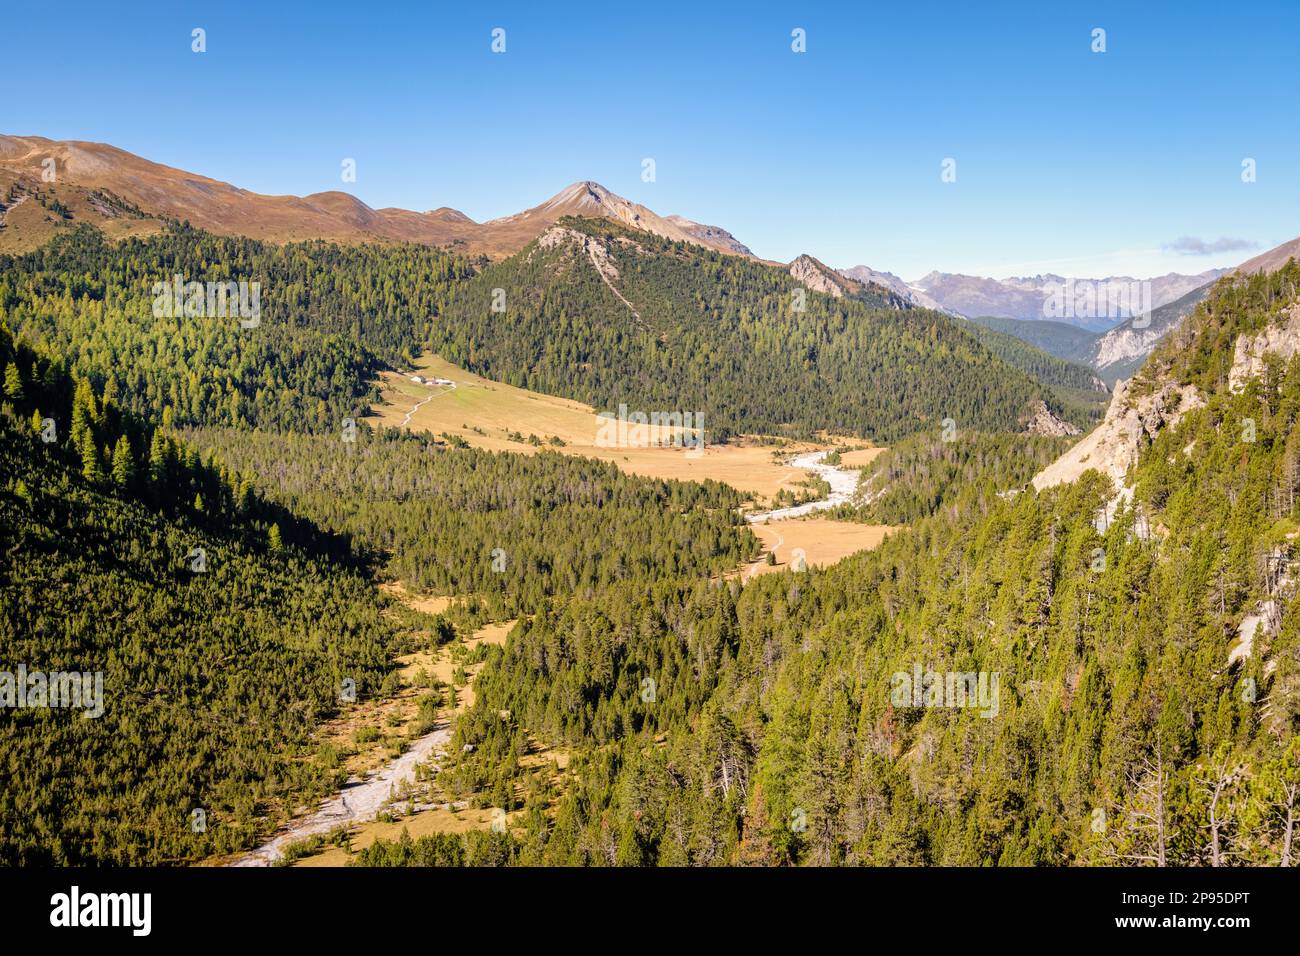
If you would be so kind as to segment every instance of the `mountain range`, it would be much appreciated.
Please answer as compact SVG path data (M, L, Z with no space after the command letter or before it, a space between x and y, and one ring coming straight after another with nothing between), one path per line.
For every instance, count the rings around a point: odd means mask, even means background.
M1055 291L1068 281L1067 277L1052 274L996 279L938 272L931 272L912 283L912 287L942 307L969 317L984 316L1035 321L1050 318L1044 307ZM1158 308L1208 284L1230 270L1216 269L1193 275L1171 273L1146 280L1125 276L1112 276L1101 278L1073 278L1076 287L1088 282L1100 291L1145 281L1150 283L1151 308ZM1065 317L1056 320L1094 331L1103 331L1130 317L1132 312L1125 308L1119 315L1075 318Z
M680 215L661 215L590 180L576 181L539 205L482 223L447 205L425 212L394 208L374 209L345 191L329 191L300 196L265 196L195 173L156 163L110 145L83 141L56 141L41 137L0 135L0 252L23 252L43 244L62 228L84 221L98 226L110 238L149 234L173 219L219 234L247 236L277 242L315 238L345 242L412 242L445 248L458 254L499 260L517 253L565 217L600 218L640 232L734 257L767 263L724 227L700 223ZM1109 384L1132 372L1164 335L1174 328L1227 270L1217 269L1189 275L1171 273L1144 281L1125 276L1073 280L1076 284L1090 282L1100 290L1141 281L1149 282L1151 317L1136 321L1124 308L1109 316L1045 318L1045 304L1066 278L1055 274L999 279L933 271L912 282L863 264L836 270L810 255L800 255L787 267L792 277L810 289L838 297L867 298L872 304L933 310L977 320L982 325L1016 337L1056 357L1095 368ZM1243 263L1241 271L1274 270L1300 249L1300 238Z
M520 212L481 223L447 205L424 212L395 208L374 209L346 191L327 191L301 196L266 196L198 174L159 164L108 144L0 134L0 189L40 187L53 160L54 187L73 215L99 224L123 218L123 209L133 208L146 217L174 218L213 232L277 241L317 238L345 241L409 241L452 248L464 254L501 258L518 251L566 215L609 219L637 230L747 258L760 258L722 226L703 224L679 215L661 215L590 180L576 181L542 203ZM863 264L840 270L849 279L890 289L911 305L965 315L1041 320L1047 286L1065 279L1051 274L1001 280L934 271L912 282ZM1194 275L1169 274L1151 279L1153 308L1167 304L1221 276L1226 270L1212 270ZM1089 280L1101 285L1136 281L1128 276ZM1116 322L1082 320L1077 323L1100 331ZM49 236L33 224L30 229L37 244ZM0 210L6 222L24 214Z
M79 141L53 141L41 137L0 135L0 188L39 189L53 160L54 186L75 216L97 223L122 217L113 207L112 197L151 216L189 221L194 226L222 234L235 234L278 242L314 238L344 241L407 241L452 248L464 254L500 258L521 248L566 215L606 218L646 232L740 256L753 257L749 249L720 227L697 223L682 216L661 216L590 181L575 182L544 202L519 213L479 223L457 210L445 206L422 213L398 208L374 209L345 191L327 191L300 197L260 195L204 176L156 163L109 145ZM48 230L35 230L37 243L47 238Z
M1291 865L1300 765L1300 642L1294 603L1300 514L1300 271L1290 242L1104 333L1040 319L961 317L930 292L866 267L841 272L805 253L787 265L759 260L726 230L652 212L585 180L520 214L477 225L449 208L423 214L364 208L343 194L270 198L79 145L56 151L54 183L30 143L5 140L0 242L39 247L0 256L0 540L0 647L6 658L109 674L112 696L94 722L62 709L0 719L0 751L24 769L4 789L0 865L221 863L292 828L326 799L328 831L284 845L283 862L311 853L367 865L1070 865ZM883 542L824 564L778 562L759 532L824 534L815 523L749 524L743 493L720 480L648 479L566 449L542 418L509 422L518 452L363 423L384 399L376 380L409 384L388 406L408 418L434 398L471 422L513 385L607 409L676 409L737 450L789 462L799 442L845 436L891 446L834 450L836 464L869 450L868 498L818 522L890 524ZM265 285L255 332L223 316L158 314L151 283L175 274ZM347 781L399 760L408 768L382 812L401 827L353 852ZM394 375L428 352L483 378L483 387ZM1112 392L1087 368L1042 351L1065 346L1100 368L1142 367ZM946 703L919 698L923 669L974 685ZM275 227L344 241L286 243L239 233ZM468 834L413 830L463 805Z

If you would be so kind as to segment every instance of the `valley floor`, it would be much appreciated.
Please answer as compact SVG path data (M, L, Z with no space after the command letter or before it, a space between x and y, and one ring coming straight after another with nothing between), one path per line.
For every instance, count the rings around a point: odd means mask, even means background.
M423 359L411 373L387 372L381 377L382 400L370 416L370 424L452 436L480 449L532 454L543 448L612 462L624 471L644 477L699 481L714 479L756 497L771 498L783 490L794 493L808 472L787 462L792 454L816 449L807 443L788 443L779 448L756 440L705 447L701 453L681 448L651 447L607 447L597 443L599 420L596 409L581 403L484 379L434 356ZM413 374L452 381L454 386L428 386L410 380ZM880 449L860 449L852 455L878 454ZM529 436L536 436L537 444L530 443Z
M753 496L755 501L770 500L783 491L799 495L809 474L817 474L831 485L829 498L750 515L751 529L764 544L763 556L731 574L745 581L759 574L829 565L859 551L877 546L893 528L831 519L814 514L851 498L857 472L885 449L842 445L840 467L823 464L826 451L804 443L775 446L755 442L712 447L696 458L671 448L609 448L596 445L597 415L589 406L487 380L434 357L422 361L415 372L384 374L382 404L373 412L373 423L460 438L476 448L531 454L542 448L611 461L624 470L647 477L721 481ZM482 665L462 662L479 644L503 644L514 621L480 627L470 639L399 659L403 689L394 701L375 705L323 729L321 737L347 751L354 740L381 738L375 746L353 754L345 765L351 780L341 792L292 820L259 848L225 863L236 866L266 866L289 860L298 866L340 866L377 839L395 840L405 831L414 837L437 832L458 833L501 825L499 810L472 806L470 800L439 799L429 782L451 738L455 719L474 703L473 680ZM454 690L454 705L441 709L435 728L415 739L391 737L393 727L402 733L414 718L415 701L430 678ZM457 598L416 594L392 581L380 587L414 610L435 615L449 610ZM568 755L538 743L524 760L539 772L562 776ZM442 384L415 382L413 373ZM374 727L366 738L358 733Z

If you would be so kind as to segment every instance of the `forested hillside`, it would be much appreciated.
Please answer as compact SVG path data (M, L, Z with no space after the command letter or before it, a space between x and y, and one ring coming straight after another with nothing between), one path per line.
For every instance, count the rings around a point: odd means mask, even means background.
M345 546L260 499L246 481L160 429L148 428L45 357L16 345L0 323L0 364L6 375L0 408L0 670L102 672L103 715L87 720L79 710L47 708L6 709L0 722L0 862L7 864L157 863L193 860L244 845L290 809L337 786L335 772L302 757L317 724L336 709L343 679L351 679L362 697L377 694L391 665L393 630L366 568L348 559ZM194 809L204 810L210 825L199 833L192 827Z
M125 407L156 421L168 407L176 424L250 426L279 431L335 432L345 417L361 418L378 394L368 382L382 366L409 362L426 338L455 278L468 274L469 266L445 253L419 245L343 246L319 241L278 245L242 238L222 237L178 225L150 238L109 242L98 230L85 225L24 256L0 258L0 318L17 334L65 360L68 367ZM178 274L183 283L234 281L258 282L260 299L256 326L237 315L155 315L155 283L171 284Z
M269 246L187 230L110 246L91 230L75 230L36 254L0 261L1 654L34 670L103 671L104 715L45 708L8 710L1 725L0 862L185 862L247 846L279 818L339 785L337 767L313 755L311 733L339 708L340 683L354 679L362 696L385 695L403 635L375 577L474 597L492 617L524 615L504 647L480 644L473 705L456 724L441 778L456 795L524 810L509 834L377 844L357 859L372 863L878 863L882 864L1289 863L1300 762L1300 623L1291 604L1300 468L1300 360L1265 359L1249 382L1233 369L1238 338L1293 322L1300 267L1222 283L1146 365L1130 395L1190 384L1205 401L1168 428L1146 428L1128 504L1099 473L1041 493L1026 484L1068 441L1007 434L1044 390L942 315L808 293L802 311L790 310L791 278L779 269L572 219L555 235L471 278L463 262L417 247ZM806 433L824 427L903 439L870 466L858 518L905 526L879 547L826 568L734 580L724 575L757 550L728 487L631 478L608 464L545 452L529 457L450 447L424 437L338 428L366 407L375 370L406 361L426 343L482 374L597 404L704 411L716 437L742 430ZM154 315L149 288L170 273L265 282L261 322ZM898 674L992 674L994 696L977 707L920 706L896 695ZM571 759L550 788L525 786L523 759L541 743L563 748ZM955 442L935 437L941 418L959 423ZM493 289L504 289L506 312L491 311Z
M434 331L431 347L446 358L483 376L612 409L625 402L631 409L701 411L713 441L741 431L807 435L823 428L889 441L952 417L964 427L1016 431L1034 398L1044 398L1058 411L1061 404L1043 387L991 354L949 317L929 311L874 308L852 296L836 298L805 290L782 269L664 240L594 220L566 219L524 250L452 289L445 316Z
M1101 526L1096 520L1115 490L1097 473L1043 493L971 496L889 537L881 547L824 570L768 575L746 585L667 581L649 589L614 589L591 601L557 601L519 627L477 680L477 703L461 723L456 741L474 744L454 772L497 789L517 764L492 756L528 752L526 731L574 750L566 786L547 814L545 795L533 796L519 831L519 861L558 863L744 863L1276 865L1295 862L1293 823L1300 768L1300 628L1288 570L1297 523L1295 425L1300 409L1300 359L1235 394L1225 387L1235 336L1264 326L1293 304L1300 266L1279 273L1220 288L1191 318L1186 339L1162 352L1151 373L1205 387L1209 401L1157 436L1132 473L1135 501ZM894 693L897 676L914 670L997 674L998 691L987 707L912 706ZM1270 597L1281 602L1279 613L1230 659L1238 624ZM417 863L424 851L374 850L370 859Z
M1105 397L1106 390L1094 371L1086 365L1058 357L1009 333L999 331L972 321L966 328L990 351L1014 367L1018 368L1044 384L1098 393Z
M241 472L255 475L259 492L343 535L383 563L383 571L417 590L475 596L495 619L511 617L554 595L591 596L597 588L617 582L645 583L667 576L721 574L754 556L759 545L737 512L744 496L725 485L652 480L625 474L609 463L546 451L533 456L443 446L427 438L392 432L358 431L356 443L342 443L339 438L208 429L192 433L191 440Z
M124 406L154 419L170 407L174 423L319 433L336 431L344 418L359 418L378 396L369 382L381 368L406 365L427 346L485 376L610 408L702 412L712 441L743 431L806 435L827 427L889 441L952 417L964 427L1017 431L1036 397L1081 425L1089 416L994 356L947 316L922 310L900 310L867 295L836 298L805 290L781 269L590 219L565 219L558 242L546 237L510 259L480 271L440 251L417 245L345 246L319 241L277 245L172 225L162 234L113 243L85 225L24 256L0 257L0 317L25 338L67 359L68 366ZM230 317L154 314L156 282L257 282L261 312L254 324ZM1044 374L1073 379L1055 366Z
M845 506L844 516L887 525L911 524L944 508L967 510L996 494L1013 495L1023 490L1035 473L1071 446L1076 439L1033 435L1013 435L964 432L947 441L933 433L913 436L884 451L864 469L854 506Z
M758 544L736 513L741 495L722 485L655 481L624 475L610 464L546 453L531 457L449 448L423 438L358 428L355 443L329 436L147 424L76 375L41 341L37 350L20 343L0 324L1 541L0 670L101 672L104 691L102 716L42 708L8 711L0 727L0 764L14 784L0 793L0 862L148 863L189 861L246 847L295 808L313 802L342 783L335 763L312 758L312 733L338 709L342 681L353 680L359 699L389 692L393 656L405 644L374 578L392 574L413 587L474 596L479 611L501 619L557 594L589 597L608 583L720 574L752 555ZM206 828L192 830L194 809L206 813Z
M1043 319L1018 319L990 316L973 316L970 321L990 330L1013 336L1045 352L1068 361L1079 361L1079 356L1088 353L1098 339L1100 334L1065 323Z
M1050 388L1063 410L1061 416L1085 429L1103 416L1110 394L1108 388L1098 375L1087 365L1057 357L1008 333L999 332L972 321L965 327L991 352L1009 364Z

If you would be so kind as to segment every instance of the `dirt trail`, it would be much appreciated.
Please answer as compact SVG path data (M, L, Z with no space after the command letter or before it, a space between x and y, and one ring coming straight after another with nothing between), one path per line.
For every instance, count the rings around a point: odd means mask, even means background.
M453 722L462 709L440 715L434 730L415 740L399 757L362 777L352 777L339 793L323 801L316 810L295 818L275 833L269 841L226 864L234 866L270 866L280 859L289 844L317 835L327 834L338 827L373 822L407 782L414 783L416 766L427 763L436 772L451 735ZM516 621L485 624L464 643L471 648L483 643L502 645ZM435 672L445 666L440 678L446 683L451 683L451 671L455 662L448 647L443 647ZM412 595L399 585L388 589L399 596L409 606L422 610L431 600ZM472 700L472 688L478 665L470 665L468 682L459 691L462 708Z
M454 383L451 385L431 394L424 399L418 402L406 413L404 418L401 423L401 427L408 425L412 416L422 407L430 401L440 395L445 394L456 388Z

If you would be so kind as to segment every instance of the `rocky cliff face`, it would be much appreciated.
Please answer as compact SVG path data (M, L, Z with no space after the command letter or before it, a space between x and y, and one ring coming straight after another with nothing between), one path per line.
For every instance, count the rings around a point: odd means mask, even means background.
M1229 374L1229 387L1234 392L1239 392L1250 378L1260 375L1264 370L1264 355L1272 353L1285 360L1294 357L1300 349L1300 304L1295 304L1282 313L1282 321L1253 335L1239 335L1235 343L1233 364Z
M1151 314L1139 320L1129 319L1098 337L1086 353L1080 354L1076 357L1098 369L1110 381L1132 375L1162 338L1179 328L1198 303L1208 295L1212 284L1206 284L1174 301L1154 308Z
M1104 421L1074 447L1033 478L1034 488L1041 490L1075 480L1088 470L1094 469L1111 478L1118 488L1124 488L1126 474L1141 452L1162 428L1172 427L1189 411L1205 403L1195 386L1165 385L1153 392L1135 398L1130 395L1129 381L1117 385Z
M1036 401L1032 409L1031 415L1025 429L1026 433L1056 437L1078 435L1082 431L1076 426L1058 418L1053 414L1044 401L1040 399Z
M899 310L913 307L913 303L892 289L873 282L863 282L831 268L819 260L804 253L792 261L788 267L790 276L809 290L826 294L835 298L852 297L883 307Z
M835 298L842 298L845 293L847 280L839 279L831 269L811 256L805 254L798 257L789 265L789 272L792 278L810 290L829 295Z

